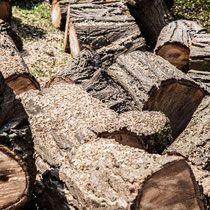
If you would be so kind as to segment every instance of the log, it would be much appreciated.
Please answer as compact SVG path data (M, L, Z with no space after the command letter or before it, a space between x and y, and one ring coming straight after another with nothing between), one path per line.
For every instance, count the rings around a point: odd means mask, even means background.
M210 34L205 33L201 33L199 34L195 34L192 39L191 44L190 51L189 68L191 69L210 72Z
M29 70L17 49L12 40L8 35L0 33L0 38L0 69L9 87L10 87L14 90L16 94L19 94L30 89L40 89L39 84L36 80L34 76L31 74Z
M27 115L22 105L13 92L6 84L3 77L0 72L0 199L0 209L19 209L25 205L29 200L32 193L33 187L35 181L36 173L35 161L33 157L33 142L30 129Z
M1 34L4 33L10 36L10 37L13 41L18 50L21 51L23 47L23 43L22 40L17 34L11 27L9 24L2 20L0 20L0 32Z
M195 50L197 50L192 48L192 37L194 37L196 33L197 34L201 33L205 31L206 30L194 22L192 21L183 20L179 20L170 23L163 28L158 38L155 49L155 53L160 56L167 60L172 64L176 66L177 68L185 70L188 70L189 66L189 60L194 59L189 57L193 56L195 60L196 59ZM203 59L207 58L208 57L208 53L203 53ZM190 68L194 68L192 63ZM206 63L207 61L208 60L204 61ZM197 36L201 36L203 35L199 35ZM191 54L194 54L194 56L192 55ZM205 48L208 49L208 47ZM202 51L202 49L199 50ZM192 52L193 49L193 53Z
M186 72L188 73L186 74L194 80L198 82L200 82L204 84L210 89L210 72L206 71L188 70L190 71ZM209 91L210 93L210 90Z
M202 196L196 183L192 171L185 161L180 157L171 157L149 154L139 149L119 144L112 139L96 139L80 146L72 152L73 156L71 160L68 160L67 155L61 156L55 147L52 148L62 160L61 166L53 169L48 170L44 173L40 182L36 189L36 197L41 208L54 210L67 209L160 209L177 208L185 210L192 209L205 209L204 202L199 198ZM45 170L49 167L49 163L39 157L39 167ZM66 151L62 151L66 154Z
M122 86L134 100L139 110L154 110L163 112L169 119L171 123L174 138L176 138L185 128L189 122L194 112L204 97L208 93L206 87L201 87L193 80L170 64L164 59L149 52L145 53L140 51L132 52L125 55L121 55L117 60L106 72L111 76L113 80Z
M147 44L154 48L156 42L159 35L161 31L164 26L174 20L168 9L165 3L167 1L163 0L127 0L129 9L130 9L131 15L135 17L136 21L139 26L142 33L146 40Z
M181 155L187 159L191 164L197 167L202 171L203 170L206 174L209 181L210 177L210 172L209 174L210 168L209 159L210 137L210 97L206 96L201 103L193 115L191 120L187 127L174 143L163 153L173 154L177 154ZM203 185L202 186L206 195L210 200L210 187L209 183L204 184L201 180L205 177L198 178L198 182Z
M5 21L10 21L10 20L12 16L12 8L11 1L9 0L0 0L0 19L4 20Z

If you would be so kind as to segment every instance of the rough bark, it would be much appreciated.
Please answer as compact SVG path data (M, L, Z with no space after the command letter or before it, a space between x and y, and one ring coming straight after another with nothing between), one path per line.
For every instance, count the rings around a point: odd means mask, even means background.
M175 138L182 132L189 122L194 112L207 92L196 83L193 80L170 64L162 58L151 53L145 53L140 51L136 51L119 57L116 62L106 71L112 78L112 79L123 87L134 100L139 110L150 110L162 111L170 120L174 138Z
M192 69L197 70L206 71L210 72L210 34L205 33L201 33L199 34L195 34L192 39L191 44L190 51L189 68Z
M24 205L29 200L32 193L34 181L35 181L36 173L35 161L33 157L33 143L27 115L22 105L19 100L15 98L15 94L13 92L6 84L1 73L0 74L0 199L0 209L18 209Z
M194 80L198 82L200 82L204 84L209 88L208 91L209 93L210 91L210 72L206 71L201 71L191 70L189 71L188 71L187 75L193 79Z
M25 63L14 44L12 40L7 34L2 34L1 32L0 37L0 69L8 85L9 86L14 90L16 94L26 91L30 89L39 89L39 84L31 73L30 73L28 68Z
M4 20L5 21L10 21L12 14L12 8L11 1L9 0L0 0L0 19Z
M181 157L171 157L149 154L139 149L121 145L112 139L97 139L82 145L76 149L71 151L72 158L69 158L68 152L63 149L61 156L60 151L55 146L51 149L61 161L58 167L53 169L48 161L40 156L37 157L39 171L46 171L42 175L39 183L36 189L36 197L39 203L42 208L55 210L64 209L131 209L167 209L169 205L171 209L179 207L179 209L187 210L192 208L205 210L197 184L194 179L191 169ZM55 162L55 156L51 155L47 157Z
M158 37L163 27L167 24L173 20L173 18L168 9L166 5L164 0L128 0L128 3L131 14L135 17L136 21L139 26L141 31L147 42L150 46L154 47Z
M21 39L16 33L9 25L10 24L8 24L2 20L0 20L0 33L2 34L4 33L10 36L10 37L13 41L18 50L21 51L23 46L23 43Z
M195 34L200 33L205 31L206 30L194 22L192 21L183 20L179 20L170 23L163 28L158 38L155 49L155 53L160 56L167 60L178 68L184 70L188 70L189 66L189 60L192 49L191 47L192 43L192 37L196 36L195 35ZM203 59L209 54L207 53L203 53ZM195 54L195 48L192 53ZM196 59L196 55L194 56L195 58L193 59Z
M193 115L191 120L187 127L179 137L165 152L166 153L175 154L179 154L186 158L191 164L197 167L201 170L204 170L209 180L210 178L210 161L209 157L210 139L210 97L206 96ZM198 177L198 181L202 186L206 195L210 198L210 187L209 183L202 182L203 177Z

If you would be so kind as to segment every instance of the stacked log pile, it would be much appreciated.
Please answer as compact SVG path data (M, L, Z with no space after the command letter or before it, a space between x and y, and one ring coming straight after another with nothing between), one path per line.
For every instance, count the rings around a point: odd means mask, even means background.
M179 209L186 210L193 209L206 210L210 205L210 178L209 155L210 123L209 114L210 110L209 81L209 33L194 22L182 20L171 22L173 19L169 11L174 1L162 0L88 0L84 1L64 0L52 0L52 21L55 26L65 31L65 49L70 49L73 58L72 62L59 72L40 90L39 85L29 71L17 49L18 44L6 22L0 21L0 93L0 209L48 209L52 210L75 209ZM152 48L156 44L155 53L143 52L147 49L146 42ZM33 192L33 200L27 205ZM0 0L0 15L2 5ZM18 95L18 100L12 90ZM183 69L189 73L182 73ZM37 205L32 207L34 201Z

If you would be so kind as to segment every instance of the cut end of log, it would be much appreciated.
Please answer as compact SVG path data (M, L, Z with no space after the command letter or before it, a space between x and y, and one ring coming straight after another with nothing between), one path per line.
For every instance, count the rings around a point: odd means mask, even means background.
M3 19L5 21L9 21L11 17L12 13L12 9L11 4L9 1L2 0L4 1L0 1L0 19Z
M62 19L61 14L60 6L58 1L53 1L51 8L51 14L52 24L57 28L59 28L61 24L61 17Z
M0 150L0 199L0 209L10 208L12 206L18 206L18 204L23 199L27 199L25 197L25 192L27 188L27 179L25 171L23 169L18 162L18 161L13 158L13 154L8 154L8 150L7 152Z
M162 111L169 118L171 122L172 132L173 137L176 138L186 127L191 119L194 112L202 100L204 96L203 92L198 88L182 83L175 82L175 83L168 84L164 85L156 92L151 96L147 103L147 106L148 110Z
M24 75L19 75L21 76L16 76L11 78L11 77L7 79L6 80L7 83L10 88L14 90L13 91L17 94L19 94L27 91L31 89L35 90L40 89L39 84L34 80L33 82L32 79L28 78L26 74L26 76Z
M183 69L187 66L189 62L189 58L190 52L187 48L181 45L175 44L166 44L158 50L157 55L158 55L169 61L171 64L175 66L179 69Z
M152 210L159 209L163 210L174 209L179 209L186 210L190 209L197 210L204 209L200 205L199 197L193 175L189 167L185 161L182 160L177 162L170 164L159 171L155 173L145 182L138 198L134 209L148 210L148 209Z

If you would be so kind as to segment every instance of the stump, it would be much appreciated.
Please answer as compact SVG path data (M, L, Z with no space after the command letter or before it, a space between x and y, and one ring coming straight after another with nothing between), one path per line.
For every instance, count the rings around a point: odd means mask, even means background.
M154 47L158 37L163 27L169 23L173 20L173 18L168 9L165 3L167 1L165 0L128 0L128 6L132 15L135 17L136 21L139 26L141 31L147 42L151 47Z
M153 54L137 51L119 57L116 62L107 71L108 75L110 75L115 82L121 85L134 100L139 110L150 110L162 111L169 119L171 123L174 139L185 129L198 105L199 105L203 98L208 92L190 78L170 64L162 58Z
M13 41L18 50L21 51L23 46L23 43L21 39L16 33L9 25L10 24L8 24L2 20L0 20L0 32L1 34L4 33L10 36L10 37Z
M200 26L192 21L183 20L179 20L170 23L163 28L159 36L155 49L155 53L160 56L167 60L178 68L184 70L188 70L189 66L189 59L192 63L197 58L199 59L199 52L201 53L203 50L204 42L203 45L201 40L199 43L199 37L197 40L198 43L196 48L196 39L192 37L197 36L203 38L203 43L206 36L198 33L202 33L206 30ZM207 44L203 54L201 63L206 67L209 55L208 50L209 46ZM190 64L191 68L195 69L192 64ZM196 57L196 53L197 49L199 51ZM194 45L192 41L194 39Z
M19 100L15 98L15 94L13 92L6 84L1 73L0 74L0 198L0 209L19 209L25 205L28 201L32 193L33 187L35 181L36 173L35 161L33 157L33 143L27 116L22 105Z
M206 96L193 115L191 120L187 127L184 131L178 138L165 152L165 153L182 155L184 157L193 165L205 171L206 174L209 180L210 178L210 172L209 174L210 168L209 159L210 137L210 97ZM202 185L208 198L210 198L210 187L208 183ZM199 175L197 181L201 182L203 177L199 178Z
M10 21L12 14L12 8L11 1L9 0L0 0L0 19L4 20L5 21Z
M149 154L139 149L121 145L116 142L112 139L97 139L82 145L72 152L73 156L70 162L65 156L60 156L62 159L61 167L47 171L43 175L41 181L37 187L36 196L42 208L59 209L128 209L167 209L169 205L173 209L177 208L185 210L192 209L205 209L197 184L194 179L191 169L183 159L179 157L171 157ZM48 163L39 158L39 165L43 169L48 167Z
M34 76L30 73L28 68L25 63L18 51L13 42L9 36L1 33L0 36L0 70L2 73L9 87L10 87L14 90L16 94L26 91L30 89L39 89L39 84L36 80Z

